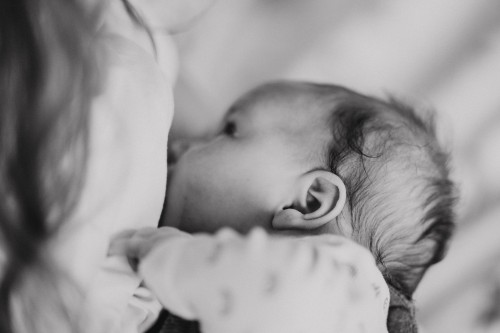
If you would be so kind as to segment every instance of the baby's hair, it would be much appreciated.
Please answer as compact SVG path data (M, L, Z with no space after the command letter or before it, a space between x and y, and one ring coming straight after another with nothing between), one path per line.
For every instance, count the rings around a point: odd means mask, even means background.
M450 237L454 229L455 187L449 177L448 154L441 148L436 137L433 119L424 120L414 109L392 97L386 101L365 96L337 86L313 85L317 91L329 101L332 108L331 121L333 139L328 152L329 168L343 179L346 185L348 208L343 213L352 226L352 238L369 249L373 253L378 265L387 281L410 298L427 268L443 258Z
M285 81L268 83L258 87L240 99L236 104L256 103L260 101L285 102L286 107L301 108L310 112L320 112L327 115L326 123L331 133L321 160L324 168L339 176L345 184L347 194L346 207L341 214L346 223L340 223L334 229L328 226L314 232L338 232L356 241L371 251L386 281L410 299L428 267L443 259L455 225L454 211L456 198L455 187L449 176L448 155L437 140L434 123L434 114L430 110L425 117L409 106L394 98L384 100L363 95L343 87L335 85Z

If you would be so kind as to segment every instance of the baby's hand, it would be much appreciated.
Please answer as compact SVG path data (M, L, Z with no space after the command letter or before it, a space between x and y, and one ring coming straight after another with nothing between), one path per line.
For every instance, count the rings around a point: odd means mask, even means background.
M177 229L169 227L164 227L160 228L146 228L135 230L130 230L124 231L116 235L112 240L108 251L108 255L122 255L126 256L131 266L144 280L145 285L150 289L164 307L172 312L186 318L195 319L186 305L186 301L181 295L183 295L179 286L183 284L178 282L186 279L179 279L178 275L184 276L181 263L181 269L178 267L180 259L185 251L186 247L186 242L192 239L192 236Z
M108 253L109 256L116 255L122 255L127 257L133 269L137 271L137 264L149 254L153 248L157 247L174 238L181 237L189 237L189 235L177 229L169 227L155 228L150 227L136 230L126 230L115 235L111 241Z

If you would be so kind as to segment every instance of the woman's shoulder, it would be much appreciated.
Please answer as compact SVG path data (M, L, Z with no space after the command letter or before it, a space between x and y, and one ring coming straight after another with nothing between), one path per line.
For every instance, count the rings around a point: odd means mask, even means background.
M153 218L152 214L159 217L162 207L167 174L166 157L168 134L173 115L173 97L172 86L164 76L151 56L132 42L120 36L110 34L102 38L104 54L99 65L102 81L99 93L93 100L89 127L89 149L85 185L82 192L81 204L88 208L97 205L111 211L124 212L124 215L113 213L114 218L145 219L144 214Z

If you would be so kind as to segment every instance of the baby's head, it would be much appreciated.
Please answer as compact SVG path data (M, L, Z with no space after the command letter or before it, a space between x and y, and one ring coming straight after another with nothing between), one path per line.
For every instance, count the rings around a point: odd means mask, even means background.
M213 137L180 150L175 167L170 169L165 224L190 232L211 232L227 225L244 233L254 226L260 226L271 232L310 234L334 233L347 236L370 250L387 280L408 295L412 294L426 269L442 258L453 227L454 186L448 177L447 157L438 145L432 125L419 118L412 109L393 100L385 101L361 95L339 86L289 82L278 82L258 87L236 101L229 110L219 133Z

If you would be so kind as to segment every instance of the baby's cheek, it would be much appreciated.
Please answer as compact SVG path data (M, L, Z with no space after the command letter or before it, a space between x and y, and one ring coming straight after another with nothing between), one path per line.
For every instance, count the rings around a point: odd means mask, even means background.
M200 185L203 181L199 182L195 179L190 179L186 177L180 177L175 180L174 192L169 192L168 215L172 220L167 222L171 225L178 226L181 230L189 232L198 232L211 231L209 227L212 213L214 205L212 201L211 191Z

